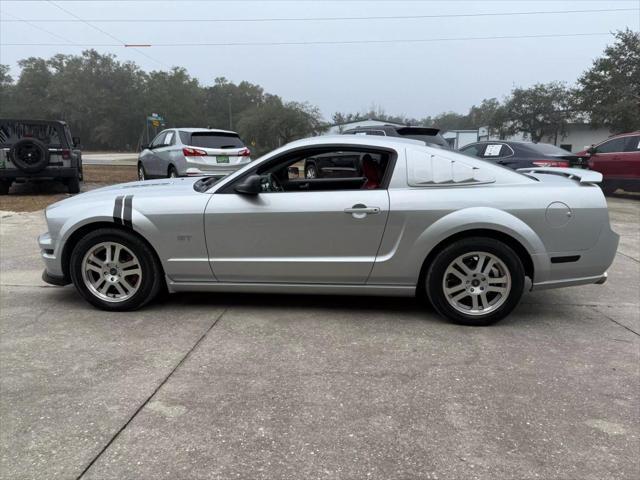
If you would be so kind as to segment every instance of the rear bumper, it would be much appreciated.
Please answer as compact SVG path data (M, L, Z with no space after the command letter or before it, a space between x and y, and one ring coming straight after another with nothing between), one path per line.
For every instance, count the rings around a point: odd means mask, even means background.
M538 270L535 275L536 278L532 286L532 290L540 290L590 284L604 284L607 280L607 272L614 260L619 242L619 236L607 225L601 233L597 243L591 249L572 252L563 252L557 255L548 253L535 255L534 263L543 268ZM574 256L578 258L576 262L566 263L552 263L549 258L559 256Z
M246 165L247 163L241 164L233 164L211 165L195 167L188 167L184 173L188 176L219 175L224 176L233 173Z
M79 173L78 168L70 167L57 167L48 167L36 173L26 173L18 169L0 169L0 178L6 179L8 178L12 179L55 178L71 178L78 177Z

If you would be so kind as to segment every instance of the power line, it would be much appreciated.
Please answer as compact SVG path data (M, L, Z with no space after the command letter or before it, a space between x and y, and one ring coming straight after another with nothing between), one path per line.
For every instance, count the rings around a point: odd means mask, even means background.
M617 8L613 9L562 10L552 11L501 12L479 13L414 15L368 16L356 17L352 16L344 17L287 17L265 18L240 18L218 19L191 18L179 19L172 18L156 19L55 19L31 19L32 22L45 23L74 23L78 22L113 23L193 23L239 23L294 22L319 21L353 21L421 19L444 18L494 17L511 16L522 16L554 14L597 13L619 12L640 11L640 8ZM12 20L2 20L2 22L12 22Z
M69 43L74 44L73 41L56 33L50 31L31 22L20 18L16 16L0 10L1 15L7 15L11 16L15 19L14 21L23 23L46 33L54 37Z
M547 34L519 35L499 36L477 37L447 37L423 39L391 39L387 40L381 39L351 40L308 41L258 42L217 42L207 43L203 42L193 43L164 43L146 44L152 47L205 47L209 46L216 47L257 46L296 46L319 45L382 44L409 43L418 43L460 41L501 40L543 38L583 37L590 36L610 36L612 32L595 32L589 33ZM44 43L6 43L2 46L74 46L67 44ZM83 47L124 47L128 45L119 43L117 44L90 44L76 45Z
M73 17L79 21L96 30L100 32L121 44L120 46L126 46L126 42L125 42L106 31L79 17L72 12L57 4L51 0L46 0L51 4L62 11ZM168 69L171 68L162 62L136 48L133 48L136 52Z

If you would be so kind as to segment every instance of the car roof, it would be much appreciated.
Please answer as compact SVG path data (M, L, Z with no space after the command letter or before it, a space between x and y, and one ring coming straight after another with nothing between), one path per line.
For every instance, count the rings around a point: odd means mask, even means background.
M488 144L503 143L509 145L535 145L537 144L533 142L523 141L501 140L482 140L484 141L479 141L473 142L467 145L471 145L482 144L480 145ZM467 146L466 144L465 147Z
M442 130L437 127L411 126L412 125L401 125L386 124L382 125L375 125L357 126L345 130L345 134L347 132L369 130L381 130L385 129L394 130L401 134L415 134L435 136Z
M340 144L361 146L374 146L404 148L409 144L417 146L425 146L424 141L401 137L376 136L334 135L323 135L294 141L286 145L288 147L300 147L326 144L331 145Z
M186 128L182 127L175 127L171 129L173 129L191 133L195 133L195 132L199 133L203 132L220 133L226 133L231 134L238 135L237 132L228 130L217 129L199 128L190 127Z

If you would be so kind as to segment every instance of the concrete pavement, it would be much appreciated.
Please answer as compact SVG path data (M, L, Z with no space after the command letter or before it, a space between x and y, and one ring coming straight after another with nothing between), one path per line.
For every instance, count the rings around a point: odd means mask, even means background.
M70 288L47 287L40 280L41 266L33 236L44 230L41 212L4 216L0 233L0 478L182 479L205 478L309 478L570 479L637 478L640 474L639 380L640 376L640 201L610 199L613 228L623 237L607 284L530 293L510 317L492 328L470 328L447 324L418 300L377 298L191 294L174 295L137 313L111 314L94 310Z

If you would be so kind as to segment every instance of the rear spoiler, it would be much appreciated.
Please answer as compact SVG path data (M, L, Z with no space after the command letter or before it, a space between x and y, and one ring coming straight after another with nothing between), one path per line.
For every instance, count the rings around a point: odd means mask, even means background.
M532 167L530 168L525 168L517 169L518 172L523 173L537 173L561 175L578 181L582 184L602 183L603 178L602 173L591 170L570 168L548 167Z

